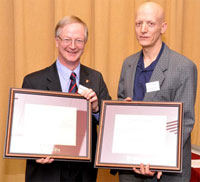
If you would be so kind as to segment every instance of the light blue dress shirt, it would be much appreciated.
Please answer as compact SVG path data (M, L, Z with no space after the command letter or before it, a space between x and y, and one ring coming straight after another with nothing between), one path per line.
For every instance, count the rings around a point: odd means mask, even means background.
M72 71L69 69L60 63L60 62L57 58L56 63L56 64L58 72L59 77L62 90L62 92L68 92L71 80L70 79L70 78ZM77 73L76 74L76 81L77 87L79 86L80 76L80 63L74 71L73 69L73 72Z

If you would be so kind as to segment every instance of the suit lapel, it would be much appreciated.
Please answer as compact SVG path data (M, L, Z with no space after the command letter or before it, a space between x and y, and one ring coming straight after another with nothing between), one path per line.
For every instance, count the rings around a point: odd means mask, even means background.
M159 81L160 89L162 88L162 85L165 79L164 72L168 69L169 57L169 48L165 45L163 52L155 68L151 77L150 82L152 82ZM145 94L144 101L152 100L152 98L154 98L158 92L154 91L156 92L151 92L147 93L147 91Z
M89 88L93 87L90 85L92 84L90 79L89 78L89 74L87 70L86 71L86 67L81 64L80 67L80 84L88 88Z
M134 82L135 78L135 74L132 73L136 73L136 70L139 59L141 52L139 52L136 56L135 60L138 60L136 61L131 61L128 66L127 75L127 79L128 77L127 81L126 86L127 84L127 95L131 97L132 98L133 98Z
M48 71L47 78L47 89L53 91L62 91L59 78L57 69L56 64L55 62L52 66L50 66Z

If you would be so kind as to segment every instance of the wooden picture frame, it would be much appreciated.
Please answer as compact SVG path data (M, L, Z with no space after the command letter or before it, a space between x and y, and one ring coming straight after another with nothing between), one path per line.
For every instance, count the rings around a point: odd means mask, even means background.
M99 134L97 144L95 163L95 167L100 168L123 169L130 170L134 167L138 168L142 162L145 165L150 164L150 169L155 171L178 172L182 172L182 133L183 103L179 102L143 102L111 101L103 101L102 106L101 117L99 129Z
M60 92L25 89L10 88L9 104L6 135L4 157L7 158L12 158L35 159L49 156L57 160L86 161L91 161L91 135L92 131L91 112L91 104L82 96L78 94L73 94Z

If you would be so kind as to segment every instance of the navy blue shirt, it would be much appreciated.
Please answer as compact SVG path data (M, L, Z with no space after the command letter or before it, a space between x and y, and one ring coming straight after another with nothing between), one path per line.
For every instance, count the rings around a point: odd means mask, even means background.
M166 44L162 43L162 46L160 51L156 59L146 68L144 68L143 52L142 51L137 65L135 77L134 84L133 96L133 100L138 101L142 101L146 92L146 83L148 83L150 79L156 65L163 51L165 45Z

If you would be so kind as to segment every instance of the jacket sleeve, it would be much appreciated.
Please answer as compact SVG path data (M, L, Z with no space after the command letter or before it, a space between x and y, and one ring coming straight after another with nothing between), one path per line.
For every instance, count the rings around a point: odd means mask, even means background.
M191 63L192 64L188 64L187 67L183 68L182 73L182 75L180 81L181 83L179 87L176 91L175 98L174 100L183 102L183 145L184 145L189 138L194 125L195 118L194 109L196 96L197 84L197 69L195 64Z

